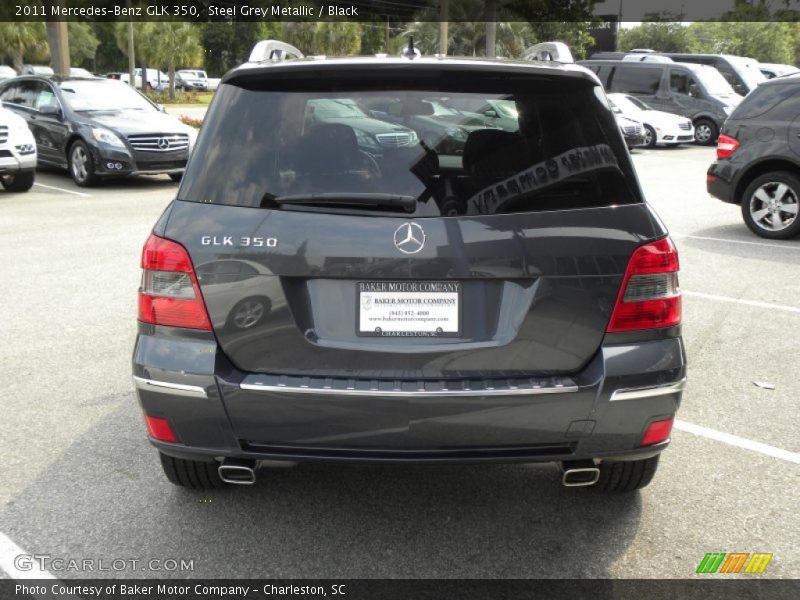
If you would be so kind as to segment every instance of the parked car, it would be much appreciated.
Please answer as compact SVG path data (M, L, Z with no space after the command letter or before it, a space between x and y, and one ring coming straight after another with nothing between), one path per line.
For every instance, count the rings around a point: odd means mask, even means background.
M646 145L646 137L644 125L640 121L624 116L621 114L616 114L615 117L626 144L629 149L637 147L642 147Z
M518 112L513 100L489 98L484 99L466 98L447 98L442 100L443 104L451 108L482 118L484 124L511 132L518 131L519 126Z
M608 99L612 109L618 110L624 116L642 123L644 128L644 145L651 148L659 144L669 145L690 142L694 141L694 128L690 120L682 116L654 109L637 97L624 94L609 94Z
M20 75L27 75L50 76L54 75L54 70L50 66L40 65L24 65Z
M35 140L25 120L0 104L0 183L5 190L12 192L25 192L31 188L35 180L35 169L37 165L37 154Z
M710 194L726 202L740 205L745 224L759 236L771 239L786 239L800 234L799 202L800 196L800 74L768 80L748 95L724 124L717 146L717 160L712 163L707 172L707 189Z
M11 67L6 65L0 65L0 82L17 76L17 72Z
M373 155L382 154L388 149L416 146L419 140L413 129L371 117L351 98L330 98L311 99L305 104L304 116L306 128L311 130L316 124L325 123L341 124L353 129L358 145L361 150Z
M769 63L759 63L759 69L764 76L768 79L790 75L800 72L800 69L792 65Z
M77 67L70 67L70 77L81 78L93 78L96 76L86 69Z
M208 78L206 72L202 70L178 70L176 74L185 85L184 89L192 90L207 91L208 89Z
M443 154L450 155L462 155L470 132L480 129L495 128L494 124L489 124L489 119L476 113L465 112L449 107L442 101L436 98L415 99L410 102L400 96L383 97L378 96L362 100L362 106L370 109L369 114L381 120L399 124L407 127L414 131L417 137L430 147Z
M661 62L666 58L675 62L707 65L716 69L729 83L735 92L743 96L750 92L767 78L760 71L758 61L745 57L723 54L705 54L658 52L639 52L633 51L628 53L620 52L602 52L593 54L589 60L626 60L652 62Z
M220 78L208 78L208 90L211 91L215 91L218 87L220 82Z
M26 120L36 140L39 163L68 169L74 181L81 186L92 185L102 178L142 174L169 174L173 180L179 181L197 134L195 129L166 114L139 92L118 81L99 78L48 78L23 76L0 84L0 97L5 105Z
M606 60L589 60L578 63L594 71L608 92L627 94L639 98L654 109L687 117L691 120L695 129L695 141L700 144L711 145L715 142L720 128L725 120L742 99L715 68L698 64L633 62Z
M288 44L270 40L257 43L249 64L226 73L206 119L176 199L167 207L144 245L133 375L150 442L157 448L165 475L173 484L194 488L254 483L259 460L397 463L552 462L563 464L563 484L618 492L639 489L651 481L681 399L687 366L681 336L677 253L661 220L644 200L633 165L596 78L584 68L536 62L423 57L409 49L406 57L305 58ZM364 161L356 130L366 114L307 127L308 103L364 102L388 90L409 107L433 96L486 98L488 88L519 106L519 132L483 128L470 133L463 156L447 156L418 142L375 170ZM255 327L234 327L220 317L235 302L259 294L273 307ZM209 272L226 275L225 281L203 281Z

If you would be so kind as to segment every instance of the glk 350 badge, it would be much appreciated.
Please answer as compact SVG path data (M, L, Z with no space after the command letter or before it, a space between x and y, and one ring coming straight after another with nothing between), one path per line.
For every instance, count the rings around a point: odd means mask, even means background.
M277 238L260 236L202 236L200 241L202 246L219 246L260 247L275 248L278 244Z

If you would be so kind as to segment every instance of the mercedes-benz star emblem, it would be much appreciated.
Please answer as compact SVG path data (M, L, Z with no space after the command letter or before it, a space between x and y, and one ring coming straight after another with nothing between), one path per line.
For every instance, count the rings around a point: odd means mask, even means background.
M168 149L170 146L170 141L166 138L163 137L158 139L157 145L159 149L164 150Z
M413 222L409 222L398 227L394 233L394 243L398 250L406 254L415 254L422 250L424 246L426 238L425 232L419 224Z

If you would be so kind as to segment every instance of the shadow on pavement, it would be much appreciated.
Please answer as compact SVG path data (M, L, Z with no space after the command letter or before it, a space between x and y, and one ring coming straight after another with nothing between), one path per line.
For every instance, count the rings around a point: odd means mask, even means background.
M168 574L148 572L58 573L63 578L102 576L239 577L337 577L450 578L609 577L610 566L626 552L638 530L643 505L640 494L605 496L586 489L563 489L555 465L413 466L373 466L305 464L292 468L261 469L258 484L205 493L175 488L163 477L155 450L148 446L138 407L132 393L129 402L93 427L62 454L0 514L0 529L29 552L72 558L194 559L194 571Z

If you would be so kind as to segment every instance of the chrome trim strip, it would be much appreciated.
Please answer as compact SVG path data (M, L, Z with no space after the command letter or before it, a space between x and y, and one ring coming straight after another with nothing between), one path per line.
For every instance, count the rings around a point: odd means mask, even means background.
M474 397L479 396L519 396L549 394L572 393L579 391L578 386L562 386L543 388L522 388L471 390L435 390L425 391L421 390L407 391L397 389L393 390L367 390L293 387L282 385L264 385L243 383L238 386L243 390L265 392L275 392L293 394L306 394L340 396L405 397Z
M610 401L614 401L633 400L670 394L678 392L684 389L687 380L684 376L680 381L665 385L631 389L620 389L616 390L611 394Z
M150 391L182 396L193 397L207 398L207 393L203 387L183 384L172 383L142 378L137 376L133 376L134 385L138 388Z

